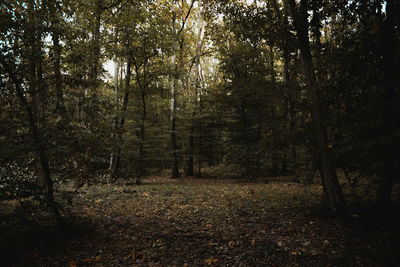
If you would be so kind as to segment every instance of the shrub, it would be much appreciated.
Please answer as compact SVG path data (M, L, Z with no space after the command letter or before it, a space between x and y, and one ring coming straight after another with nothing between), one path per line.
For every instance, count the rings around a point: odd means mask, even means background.
M40 191L37 181L37 177L35 171L28 168L24 168L20 166L13 162L9 162L11 163L6 163L2 166L0 166L0 199L20 199L26 197L37 196Z

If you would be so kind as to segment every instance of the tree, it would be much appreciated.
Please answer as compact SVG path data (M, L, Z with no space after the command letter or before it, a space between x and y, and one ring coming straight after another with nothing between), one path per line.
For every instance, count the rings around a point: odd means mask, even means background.
M321 107L318 93L319 89L316 78L313 60L310 49L309 41L308 8L307 1L301 0L299 8L294 0L289 0L288 3L293 18L293 22L297 32L298 42L302 58L303 66L303 73L306 85L310 93L310 101L313 130L315 151L318 161L318 166L321 174L323 187L331 209L337 212L342 212L345 204L343 196L337 179L335 167L332 161L328 146L328 138L326 130L323 125Z
M193 0L188 7L186 1L182 1L181 6L175 6L175 1L173 1L172 6L172 30L173 46L172 65L174 69L173 71L171 88L170 113L170 126L171 148L172 159L171 170L171 178L178 178L180 175L178 168L177 146L176 139L176 121L177 99L177 94L178 86L182 70L184 66L184 62L183 55L184 55L185 35L184 30L188 19L191 13L195 0ZM181 27L177 27L177 22L178 24L180 18ZM178 61L176 58L179 57Z
M387 0L386 3L386 15L383 27L383 31L382 46L384 50L383 55L383 61L384 79L385 79L383 100L385 104L382 121L383 134L387 139L383 146L382 150L384 161L384 165L383 176L377 194L377 202L384 208L390 207L392 203L391 196L394 180L396 176L395 171L395 162L399 141L399 136L393 136L393 133L398 131L397 126L400 120L393 114L398 114L399 108L399 96L398 98L399 85L398 70L399 60L397 48L398 38L396 35L396 26L399 26L400 7L397 1Z
M39 162L39 182L46 192L46 201L49 209L54 215L58 222L62 222L61 216L54 198L53 181L49 165L48 153L44 136L45 131L42 129L47 129L47 117L48 107L46 106L48 94L48 86L44 79L42 51L43 47L42 39L45 31L43 25L43 14L44 6L36 5L33 1L29 1L26 5L22 5L17 7L18 3L7 3L2 7L2 11L7 23L3 26L0 37L1 49L2 54L0 60L2 71L2 80L7 85L13 87L14 91L20 102L23 109L26 114L25 120L28 125L29 131L33 141L34 150ZM17 9L20 12L12 12Z

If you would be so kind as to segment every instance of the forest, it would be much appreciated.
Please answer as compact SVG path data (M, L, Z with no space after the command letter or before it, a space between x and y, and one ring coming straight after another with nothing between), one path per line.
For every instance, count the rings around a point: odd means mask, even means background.
M400 59L400 2L396 0L125 0L2 0L0 7L0 266L393 266L400 261Z

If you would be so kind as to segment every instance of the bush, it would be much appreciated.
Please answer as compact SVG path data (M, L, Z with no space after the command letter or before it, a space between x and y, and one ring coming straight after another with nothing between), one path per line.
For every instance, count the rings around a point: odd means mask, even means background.
M20 199L26 197L37 196L40 191L37 181L37 177L34 171L28 168L23 168L15 163L11 162L12 163L7 163L0 167L0 199Z

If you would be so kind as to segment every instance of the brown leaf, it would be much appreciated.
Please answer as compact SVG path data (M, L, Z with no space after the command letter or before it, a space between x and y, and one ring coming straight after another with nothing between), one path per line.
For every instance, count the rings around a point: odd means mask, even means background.
M208 263L206 264L210 265L214 263L217 263L218 261L218 259L213 259L215 258L211 257L207 259L206 258L205 263Z
M83 263L89 263L94 262L94 259L90 258L85 258L83 261Z

